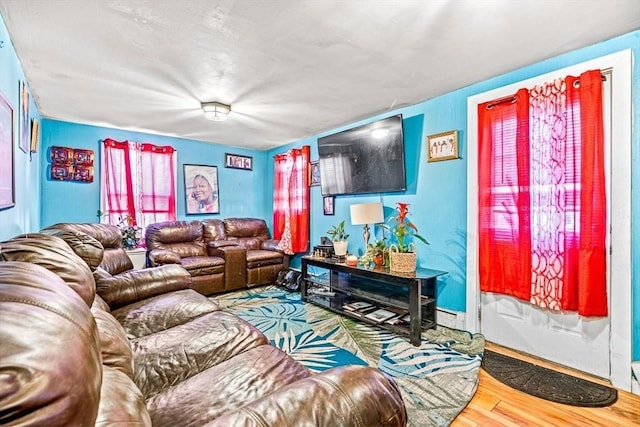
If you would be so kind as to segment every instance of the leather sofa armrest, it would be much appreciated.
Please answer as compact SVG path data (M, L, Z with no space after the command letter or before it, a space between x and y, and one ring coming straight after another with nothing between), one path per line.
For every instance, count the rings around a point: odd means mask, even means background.
M148 254L148 258L151 266L157 266L167 264L181 264L181 257L177 253L164 249L152 249Z
M238 246L238 242L229 240L217 240L215 241L211 241L207 243L208 248L220 248L232 246Z
M132 270L112 276L100 268L95 272L97 293L104 299L112 310L144 299L174 291L191 288L191 275L179 265L169 264L161 266L137 270Z
M337 420L341 420L341 424L348 425L377 426L405 426L407 422L406 408L399 390L394 380L374 368L362 366L346 366L332 369L297 381L259 399L249 403L245 406L222 416L207 424L206 427L237 425L256 427L267 425L283 427L292 427L302 425L335 425ZM313 399L301 399L296 396L313 396Z
M283 253L284 252L279 249L278 250L278 245L280 242L280 240L273 239L269 239L264 241L261 243L261 249L275 251Z
M215 248L209 246L208 250L210 256L217 256L222 257L225 261L225 290L229 290L246 288L247 284L247 250L243 246L237 245L231 245Z

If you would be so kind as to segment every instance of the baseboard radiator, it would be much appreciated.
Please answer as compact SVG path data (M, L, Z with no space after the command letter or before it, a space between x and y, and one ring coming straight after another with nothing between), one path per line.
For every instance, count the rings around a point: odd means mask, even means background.
M441 308L436 308L436 320L437 324L443 326L455 329L465 330L465 312L459 312Z

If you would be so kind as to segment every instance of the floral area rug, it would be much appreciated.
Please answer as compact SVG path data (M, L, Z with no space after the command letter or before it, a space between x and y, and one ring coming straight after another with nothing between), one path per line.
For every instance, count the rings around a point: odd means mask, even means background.
M369 365L378 368L395 379L401 390L408 414L408 425L413 426L447 426L460 413L472 398L477 388L479 371L484 350L484 339L483 335L441 327L423 332L423 344L419 347L413 346L408 340L391 332L353 320L308 303L302 303L299 293L288 293L274 286L268 286L211 297L225 309L232 312L255 326L269 338L272 344L280 348L311 370L317 372L344 365Z

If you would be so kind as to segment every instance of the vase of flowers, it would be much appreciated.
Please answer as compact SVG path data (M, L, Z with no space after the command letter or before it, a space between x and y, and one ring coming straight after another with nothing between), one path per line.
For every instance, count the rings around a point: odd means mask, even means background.
M428 245L428 241L418 233L417 227L406 218L409 214L408 208L409 204L405 203L397 203L396 206L399 214L389 219L390 225L385 227L390 231L396 242L389 246L389 252L390 270L400 272L411 272L415 271L416 267L417 256L413 239L416 239Z
M141 228L136 225L134 218L129 215L124 216L126 217L119 217L119 222L117 226L121 230L123 246L127 249L133 249L138 247L140 243L141 235L140 237Z

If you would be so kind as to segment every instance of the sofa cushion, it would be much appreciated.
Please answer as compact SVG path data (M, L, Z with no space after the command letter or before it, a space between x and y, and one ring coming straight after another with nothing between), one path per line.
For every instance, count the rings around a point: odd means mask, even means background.
M91 309L93 315L97 324L100 341L100 347L103 365L119 370L129 377L133 379L133 358L130 343L118 321L109 313L102 310L96 307Z
M377 369L367 366L345 366L324 371L281 388L275 392L253 401L233 412L229 412L204 427L251 426L297 427L303 424L300 420L304 420L304 425L317 426L405 426L408 420L402 397L394 381Z
M247 268L251 269L263 266L279 264L283 264L283 255L282 253L264 250L247 250Z
M77 251L74 247L73 241L67 238L62 234L55 234L67 242L81 258L85 260L93 270L99 266L113 275L132 269L133 265L129 257L127 256L122 244L122 235L121 231L117 226L109 224L89 223L59 223L45 228L41 232L49 234L58 231L65 231L85 239L89 238L100 243L101 247L103 248L101 257L95 265L93 261Z
M225 232L227 238L247 238L256 237L262 240L269 239L269 232L265 221L257 218L228 218L224 220Z
M103 370L100 405L95 426L151 426L151 422L144 397L131 379L119 370L106 366Z
M110 308L108 304L98 295L96 294L94 298L94 300L92 306L91 305L92 310L96 308L100 309L107 312L110 312Z
M40 233L58 237L65 241L70 248L87 264L93 272L102 262L104 255L104 248L101 242L90 235L84 233L73 229L72 227L58 228L52 227L44 229Z
M0 265L0 399L0 424L49 426L56 425L93 425L98 411L102 375L96 325L88 306L62 279L46 269L35 264L19 262L5 262Z
M0 254L1 259L5 261L22 261L37 264L56 274L84 300L87 306L91 306L95 295L95 282L91 271L88 266L70 247L65 241L58 237L37 233L20 235L1 243L2 250Z
M166 221L158 223L151 224L147 227L145 232L146 246L149 251L156 249L163 249L168 250L177 254L182 258L189 257L206 256L206 248L203 236L203 226L201 222L197 221Z
M175 327L136 339L131 341L134 356L135 374L135 382L147 398L169 387L174 386L200 372L248 350L267 343L267 338L257 329L247 322L230 313L217 310Z
M220 240L225 240L226 238L224 221L217 219L202 220L203 228L203 235L205 242L210 242Z
M201 256L191 257L182 258L181 265L193 276L198 276L221 273L224 273L225 262L223 258L219 257Z
M310 372L302 365L277 348L270 345L263 345L248 350L197 374L190 378L147 399L147 406L154 426L195 426L202 425L215 419L226 413L237 409L250 402L272 393L286 385L309 376ZM296 417L293 412L290 417ZM301 424L305 420L299 420Z
M130 340L174 327L206 314L219 310L219 305L196 291L189 289L185 289L151 297L112 311L113 315L118 321Z

